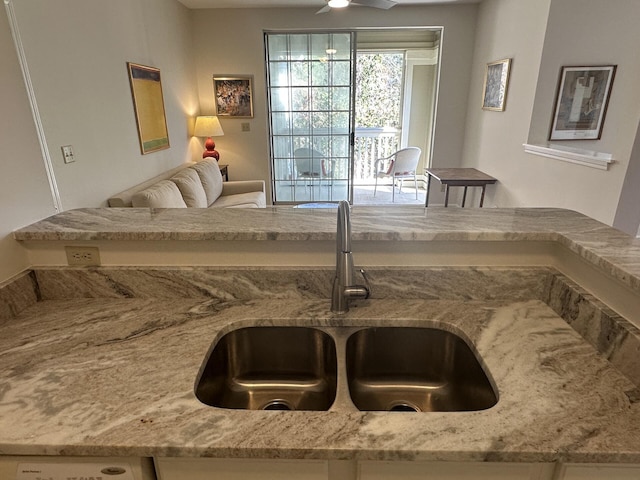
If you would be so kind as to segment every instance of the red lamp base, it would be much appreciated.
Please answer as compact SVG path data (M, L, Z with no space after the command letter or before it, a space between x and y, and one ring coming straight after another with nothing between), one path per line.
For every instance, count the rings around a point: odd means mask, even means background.
M208 137L208 138L205 143L205 147L206 149L203 153L202 158L215 158L217 162L218 161L220 157L219 152L215 150L215 143L211 137Z

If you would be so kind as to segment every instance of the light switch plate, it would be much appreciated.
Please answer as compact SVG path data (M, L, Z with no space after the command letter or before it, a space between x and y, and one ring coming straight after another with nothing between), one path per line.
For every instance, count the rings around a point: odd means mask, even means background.
M71 145L61 146L64 162L66 164L75 162L75 158L73 150L73 148Z

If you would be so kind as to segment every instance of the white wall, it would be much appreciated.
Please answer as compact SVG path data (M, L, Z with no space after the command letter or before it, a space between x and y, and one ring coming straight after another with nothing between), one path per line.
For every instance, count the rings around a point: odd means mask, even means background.
M640 237L640 208L638 208L640 202L640 122L638 126L634 144L626 173L618 206L613 224L614 227L631 235Z
M640 118L640 90L637 83L640 78L640 57L637 50L640 43L640 30L636 24L640 16L640 2L632 0L552 0L551 7L536 96L536 106L532 120L530 139L535 142L547 137L560 68L564 65L618 65L601 140L562 142L567 145L611 153L617 162L607 172L559 162L535 160L549 179L558 178L542 188L553 198L558 197L556 206L575 209L611 225L616 213Z
M419 7L397 6L387 12L374 9L354 8L315 16L316 8L231 9L198 10L192 12L197 70L197 78L202 114L213 114L214 108L212 79L214 75L233 74L254 74L254 119L221 119L225 135L216 139L217 149L221 155L221 163L229 163L231 179L269 178L267 113L263 37L263 30L323 29L366 27L423 26L444 26L440 94L434 151L434 165L458 164L461 160L468 90L474 40L477 5L459 5L455 6L425 6ZM250 122L251 132L240 132L243 122Z
M41 154L24 84L6 15L0 11L0 91L0 168L0 283L28 267L26 255L21 247L12 237L11 232L18 228L55 213Z
M515 206L550 206L576 210L611 225L615 216L640 117L640 90L636 87L640 73L640 62L636 46L640 44L640 31L635 23L640 16L640 3L635 0L546 0L542 2L530 2L526 0L485 0L480 9L473 77L465 142L465 162L497 177L501 183L489 189L488 204L502 207ZM602 138L596 141L560 142L570 146L612 153L617 162L608 172L523 153L522 143L546 143L560 68L564 65L597 65L617 64L618 68ZM505 57L514 57L505 113L480 110L484 63Z
M433 89L427 87L436 83L437 67L432 65L416 65L412 70L413 77L412 80L411 106L407 146L416 146L422 149L422 154L418 166L418 174L424 173L424 168L429 167L428 161L430 152L431 139L429 134L432 126L432 116L434 97Z
M534 206L550 205L554 202L539 187L537 180L544 184L547 180L540 170L539 160L524 154L522 144L527 141L547 21L550 0L484 0L480 7L468 108L464 152L464 165L477 168L499 179L498 185L488 187L484 205L504 207L529 205ZM505 112L482 111L483 88L486 64L505 58L513 58ZM477 191L470 199L477 205Z
M104 2L77 0L20 0L15 2L16 13L51 157L53 161L63 209L103 205L109 196L188 160L200 149L199 143L188 136L189 119L197 113L198 108L192 51L190 12L176 0L111 0ZM131 62L160 68L171 149L142 155L140 150L126 63ZM64 164L59 147L70 144L75 148L76 163Z

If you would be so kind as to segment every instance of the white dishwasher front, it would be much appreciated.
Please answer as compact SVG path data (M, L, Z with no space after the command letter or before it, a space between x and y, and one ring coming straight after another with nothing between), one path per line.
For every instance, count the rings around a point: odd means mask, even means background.
M54 456L0 456L0 479L5 480L118 480L156 480L155 469L151 458L129 457L76 457Z

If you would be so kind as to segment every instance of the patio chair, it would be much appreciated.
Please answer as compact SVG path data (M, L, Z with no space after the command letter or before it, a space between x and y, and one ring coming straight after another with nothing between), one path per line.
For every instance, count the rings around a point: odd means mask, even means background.
M296 180L311 180L311 187L316 180L320 183L324 179L330 179L332 176L330 163L326 156L316 150L308 148L299 148L294 151L293 155L295 160L296 172Z
M399 192L402 192L402 180L408 178L413 178L416 192L416 201L418 197L416 170L421 153L421 149L417 147L408 147L397 151L391 155L375 160L375 178L374 197L376 193L379 178L392 178L392 202L395 202L395 185L397 180L399 180Z

